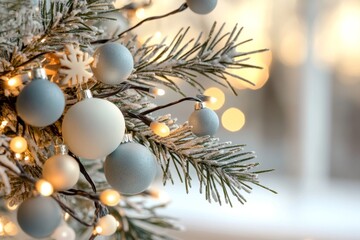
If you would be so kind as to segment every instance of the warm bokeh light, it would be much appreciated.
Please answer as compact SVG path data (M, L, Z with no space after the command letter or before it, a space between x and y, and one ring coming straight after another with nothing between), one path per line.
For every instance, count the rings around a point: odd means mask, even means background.
M323 62L331 66L335 66L338 71L347 76L351 76L356 77L360 76L360 69L357 64L360 60L360 48L358 47L360 40L360 2L355 0L340 1L333 9L332 11L325 12L322 17L318 21L316 26L315 47L317 57ZM348 78L339 78L347 83Z
M65 213L64 216L64 220L67 221L70 217L71 216L67 213Z
M137 18L140 19L144 19L145 17L145 12L144 8L140 8L138 9L137 9L135 13Z
M224 128L229 131L234 132L238 131L244 126L245 122L245 116L243 112L236 108L228 108L223 114L221 118L221 121Z
M4 234L4 226L0 218L0 236L3 236Z
M150 91L150 93L160 96L161 96L165 95L165 90L164 89L156 88L151 88Z
M120 195L118 192L112 189L106 189L108 190L104 190L100 195L100 201L106 205L111 206L116 206L120 201L121 196Z
M261 69L247 68L234 70L233 72L238 75L254 84L254 85L242 80L233 78L231 81L231 83L234 88L242 90L243 89L247 89L256 90L262 88L266 83L269 78L269 69L267 66L263 65L263 69Z
M13 152L18 153L23 153L27 148L27 143L26 139L20 136L19 136L12 138L12 140L10 142L10 148Z
M168 126L166 124L154 121L155 122L151 122L150 127L153 132L157 135L161 137L165 137L169 135L170 134L170 130Z
M10 221L4 225L3 230L4 231L6 235L10 236L14 236L18 234L18 228L16 224Z
M11 78L7 81L7 84L9 88L14 88L20 86L22 83L22 75L19 75L15 76Z
M156 188L152 188L154 189L150 189L150 195L154 198L158 200L159 202L166 203L170 201L171 199L167 192Z
M41 195L46 196L50 196L53 192L54 191L53 187L50 182L47 181L43 179L41 179L37 181L35 185L36 189Z
M306 31L304 23L299 19L294 17L294 18L290 20L282 26L281 33L282 31L281 38L279 44L279 58L282 63L287 66L297 66L301 64L305 61L307 53L307 46Z
M8 121L7 120L3 120L1 123L0 128L3 128L1 129L5 128L8 123Z
M214 87L212 87L207 89L206 89L203 94L207 96L211 96L210 101L206 101L206 106L213 110L217 110L221 108L224 105L225 101L225 95L223 91L218 88Z
M20 153L15 153L15 158L17 159L21 159L22 158L22 154Z

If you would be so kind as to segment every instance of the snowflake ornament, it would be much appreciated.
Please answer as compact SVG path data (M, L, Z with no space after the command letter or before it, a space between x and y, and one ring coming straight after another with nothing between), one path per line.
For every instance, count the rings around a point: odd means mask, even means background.
M60 64L61 66L59 70L60 74L66 76L60 80L60 84L63 85L67 84L69 86L77 85L79 84L86 83L93 75L90 69L90 65L94 59L87 53L80 50L79 46L75 46L71 44L65 46L65 52L60 53L56 54L60 57Z

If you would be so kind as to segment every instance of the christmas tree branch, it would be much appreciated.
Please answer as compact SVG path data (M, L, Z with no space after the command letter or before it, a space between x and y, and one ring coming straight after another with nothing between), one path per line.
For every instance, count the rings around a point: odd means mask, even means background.
M141 47L137 47L134 40L126 43L132 52L135 60L135 70L129 80L140 84L145 82L147 83L152 82L156 84L162 84L180 93L181 91L172 79L180 79L185 81L201 92L204 88L198 79L198 73L223 86L228 87L236 94L226 76L231 76L248 83L254 85L251 81L240 76L228 72L226 68L262 68L258 66L246 63L249 55L266 51L268 49L262 49L253 51L239 52L239 47L248 41L237 43L239 37L242 29L237 29L236 25L231 32L222 34L224 24L216 31L216 21L212 27L207 37L204 41L200 40L202 35L201 33L195 42L193 38L186 42L185 38L188 34L189 28L185 30L180 30L173 40L168 46L162 43L155 45L148 45L149 39L143 43Z

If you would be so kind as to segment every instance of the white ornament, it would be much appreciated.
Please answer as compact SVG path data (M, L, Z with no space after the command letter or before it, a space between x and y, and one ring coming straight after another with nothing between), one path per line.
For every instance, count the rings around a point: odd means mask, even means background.
M96 98L92 98L90 90L85 90L86 94L91 95L69 108L64 117L62 125L62 133L65 144L66 144L71 152L80 157L87 159L98 159L106 156L112 152L118 147L122 140L125 132L125 121L123 115L117 106L107 100Z
M111 215L109 214L100 218L95 228L98 234L105 236L109 236L115 233L117 229L118 225L118 224L117 220Z
M76 234L74 230L69 226L65 223L64 223L58 227L54 232L52 235L52 239L53 238L56 240L75 240L76 238Z
M57 54L60 58L61 67L58 72L66 76L60 80L60 84L66 84L70 86L85 83L93 76L92 72L90 70L90 65L93 61L93 58L86 52L82 52L79 47L80 46L75 46L71 44L65 46L65 52Z
M80 174L80 170L78 162L71 156L67 155L67 150L65 145L58 145L57 148L56 154L50 158L46 161L43 167L42 174L43 172L43 178L52 184L53 188L57 191L61 191L69 189L73 187L77 182L79 178Z

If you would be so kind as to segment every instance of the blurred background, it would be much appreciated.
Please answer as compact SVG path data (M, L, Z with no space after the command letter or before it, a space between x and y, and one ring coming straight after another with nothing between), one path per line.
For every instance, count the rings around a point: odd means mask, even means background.
M200 16L188 11L160 20L145 24L136 31L143 38L153 35L153 41L157 42L167 35L171 39L181 27L191 26L189 37L194 37L200 32L208 33L214 21L220 25L226 22L226 30L231 31L235 24L244 27L240 40L254 39L239 47L239 52L265 48L270 48L269 52L253 55L249 62L264 66L264 70L248 69L238 70L238 74L256 83L255 87L241 83L235 79L230 79L239 94L235 97L230 90L217 86L205 79L200 80L208 89L205 93L217 97L218 101L214 107L223 125L217 135L221 140L247 144L246 150L255 150L262 169L275 168L274 172L262 175L260 179L263 184L279 192L277 196L256 186L245 205L235 204L233 208L207 202L199 192L195 180L192 192L187 195L182 184L170 185L165 188L167 196L172 202L164 214L176 217L185 225L187 231L174 234L185 240L204 239L210 240L221 239L233 240L238 239L301 239L305 240L328 239L360 239L360 92L360 0L219 0L217 8L208 15ZM176 0L161 1L154 0L151 7L136 11L135 22L146 17L163 14L178 7L184 1ZM164 111L178 118L180 122L186 121L193 109L192 103L185 103ZM181 97L168 91L161 103ZM187 84L178 83L185 89ZM189 88L187 93L196 94Z
M274 169L276 171L259 176L261 183L277 191L277 195L256 186L251 194L246 194L247 203L242 205L233 200L234 207L220 206L216 203L208 203L200 192L195 179L190 193L186 195L184 185L179 182L162 188L160 179L156 186L160 191L159 196L162 201L172 203L161 213L177 218L187 231L170 233L186 240L335 240L360 240L360 36L360 0L218 0L218 7L211 13L204 16L197 15L189 10L167 18L146 23L135 31L143 41L151 35L155 44L168 35L169 42L182 27L191 26L189 38L197 36L201 32L208 33L215 20L219 26L226 22L225 31L231 31L236 24L244 28L239 41L254 39L238 47L239 52L267 48L271 51L251 56L249 62L263 67L262 70L240 69L236 73L254 82L255 87L235 79L229 79L237 90L238 96L206 79L198 78L206 88L205 94L217 97L217 102L211 106L217 112L222 124L217 135L221 140L247 144L246 151L256 151L260 169ZM169 12L182 4L184 0L153 0L151 6L139 9L133 14L131 24L135 24L144 18ZM163 111L177 117L180 123L184 122L193 110L193 103L183 103ZM166 95L158 100L159 105L182 97L168 90ZM179 81L179 85L190 95L196 95L195 91ZM114 5L122 6L128 0L117 0ZM4 230L0 224L0 233Z

